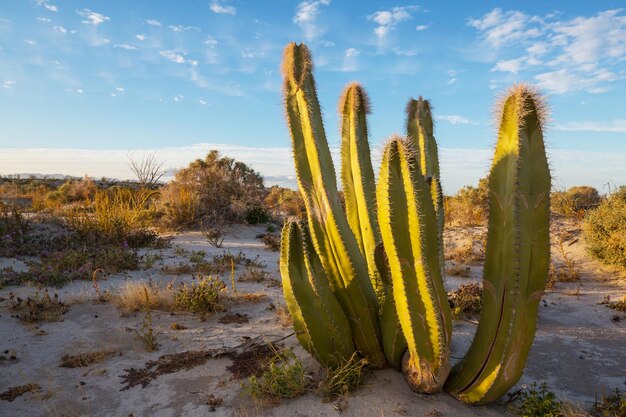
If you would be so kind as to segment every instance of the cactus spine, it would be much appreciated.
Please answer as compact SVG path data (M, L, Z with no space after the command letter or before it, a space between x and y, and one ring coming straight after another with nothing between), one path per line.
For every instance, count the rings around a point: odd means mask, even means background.
M439 254L441 250L437 220L428 182L423 175L417 158L410 143L398 137L393 137L385 148L382 161L377 192L378 216L384 245L389 261L393 285L393 292L400 324L408 344L408 353L403 361L403 370L412 389L422 393L439 392L450 370L448 361L451 332L451 315L442 278Z
M339 201L334 167L326 137L312 72L313 66L309 50L304 44L298 45L291 43L285 50L283 65L284 84L283 89L287 120L291 134L294 158L298 182L306 207L309 226L314 246L335 294L349 321L356 347L374 367L384 367L386 363L381 344L375 294L369 278L367 264L362 254Z
M545 152L542 130L544 107L538 94L522 84L512 88L502 101L499 134L489 180L490 199L489 210L489 225L483 278L484 286L483 307L476 335L468 353L454 368L446 389L462 401L477 404L483 404L497 399L515 384L521 376L535 333L538 305L545 286L549 264L550 245L549 238L549 212L550 174Z
M283 229L280 258L280 268L283 279L283 291L298 339L302 346L327 367L336 367L341 360L349 358L355 351L348 320L331 290L319 258L313 249L310 237L303 226L294 221L285 224Z

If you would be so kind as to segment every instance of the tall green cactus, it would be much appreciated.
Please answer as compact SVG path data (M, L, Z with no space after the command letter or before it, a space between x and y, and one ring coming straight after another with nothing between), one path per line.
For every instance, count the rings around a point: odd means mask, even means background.
M283 64L284 85L283 89L287 120L291 134L294 158L298 182L305 203L310 231L315 248L334 292L348 319L357 348L374 367L384 367L386 362L381 343L375 293L371 284L366 261L362 254L342 208L337 187L334 167L326 137L312 72L313 66L309 50L304 44L290 43L285 50Z
M402 357L407 346L398 321L392 290L391 279L389 278L386 264L379 265L381 259L377 259L376 247L382 244L376 214L376 185L371 160L368 138L367 115L369 111L369 100L363 88L357 83L350 83L344 90L339 102L339 111L342 119L341 124L341 159L342 165L341 176L348 222L357 240L360 249L368 265L369 275L377 296L379 317L383 349L388 363L393 367L400 368Z
M501 119L494 158L489 179L489 225L483 277L484 288L483 307L476 335L468 353L454 369L445 389L465 403L483 404L495 400L513 386L521 377L535 332L538 306L546 283L550 257L549 224L550 175L542 133L544 107L540 96L527 86L519 85L512 88L501 103Z
M393 284L393 292L401 327L408 343L408 355L403 362L403 370L412 389L423 393L438 392L449 374L449 346L451 335L451 315L442 278L439 254L441 250L436 214L426 178L422 174L421 167L409 142L395 136L388 142L383 154L377 192L379 222L385 249L388 256Z
M443 198L430 104L420 97L407 105L407 139L394 138L385 147L377 188L371 163L366 116L369 108L364 90L357 84L348 85L339 104L342 121L342 181L346 202L345 212L339 200L334 167L326 138L312 72L311 56L305 45L290 44L286 47L283 64L285 109L292 140L296 173L307 211L308 229L293 222L284 227L280 267L287 301L299 342L324 365L333 367L356 350L376 367L401 365L413 390L430 394L443 386L463 402L482 404L498 398L519 380L534 336L538 303L546 281L549 258L549 202L550 176L542 138L543 108L540 98L526 86L516 86L502 102L502 121L490 178L490 216L484 275L485 294L480 324L469 352L450 374L448 360L451 331L450 312L443 283Z

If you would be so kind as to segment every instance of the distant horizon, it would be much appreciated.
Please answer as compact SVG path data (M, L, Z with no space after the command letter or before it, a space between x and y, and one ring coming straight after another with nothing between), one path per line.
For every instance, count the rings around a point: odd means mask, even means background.
M173 179L176 171L187 166L196 159L203 159L211 149L217 149L222 156L230 157L245 163L261 174L267 187L274 185L296 189L297 184L290 147L254 147L212 143L202 143L191 146L172 148L124 150L64 149L3 149L0 153L0 176L21 175L58 175L79 178L87 176L97 179L105 177L112 180L131 181L137 179L128 164L130 156L139 161L146 155L154 154L165 170L162 182L168 182ZM602 194L626 183L626 155L603 152L586 152L557 149L548 147L547 151L553 176L553 189L562 190L575 186L584 185L593 186ZM493 149L439 148L443 190L446 195L452 195L465 186L476 186L479 179L487 176L493 154ZM377 177L382 143L371 143L374 170ZM340 171L339 146L331 146L337 177ZM595 164L600 168L590 172L582 171L578 168L584 163ZM67 168L62 172L56 170L60 163Z

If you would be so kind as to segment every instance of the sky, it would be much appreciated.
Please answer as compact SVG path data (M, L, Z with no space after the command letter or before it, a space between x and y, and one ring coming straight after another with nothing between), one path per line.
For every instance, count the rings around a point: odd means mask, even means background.
M450 195L465 185L474 184L488 172L495 136L492 108L498 96L515 82L530 82L546 95L550 108L550 122L545 134L555 187L561 189L582 184L596 186L601 192L626 183L626 17L623 1L547 1L537 2L489 1L426 1L422 2L313 0L309 1L231 0L196 1L138 0L5 0L0 3L0 174L26 173L84 175L97 177L132 178L127 161L153 152L169 171L167 177L214 148L251 165L265 176L267 184L296 186L289 139L282 108L280 63L283 49L290 42L305 42L312 51L319 94L329 143L335 152L340 142L336 106L342 89L349 81L360 81L370 96L373 111L368 120L374 160L387 136L404 131L406 101L411 97L423 96L432 102L441 157L444 191Z

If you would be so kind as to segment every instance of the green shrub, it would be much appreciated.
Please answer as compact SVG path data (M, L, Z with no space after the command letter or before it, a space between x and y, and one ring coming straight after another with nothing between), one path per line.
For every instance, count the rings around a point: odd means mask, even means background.
M263 207L259 205L249 207L246 211L245 218L246 223L253 225L267 223L272 220L270 215L267 210Z
M595 414L602 417L622 417L626 416L626 391L621 392L617 387L611 394L607 395L603 394L599 403L598 401L594 407Z
M220 292L226 287L219 277L209 276L200 276L197 281L189 284L183 283L177 290L174 296L177 307L192 312L205 312L207 313L215 311L218 307L218 300Z
M589 212L585 217L583 223L583 236L585 240L587 252L596 259L605 264L619 267L626 268L626 186L622 186L615 192L606 198L596 209Z
M258 377L253 375L249 379L244 388L247 392L255 398L271 402L276 402L283 398L291 398L304 393L307 387L308 383L302 363L293 353L290 349L284 349L281 351L277 351L275 355L271 360L267 369Z
M535 381L528 387L526 386L522 389L516 402L512 408L516 415L523 417L563 417L562 408L562 403L556 398L555 394L548 390L546 383L542 382L538 389Z
M595 208L599 205L602 199L597 191L594 187L586 186L576 186L564 191L553 192L551 196L551 211L566 217L581 217L585 212Z

